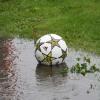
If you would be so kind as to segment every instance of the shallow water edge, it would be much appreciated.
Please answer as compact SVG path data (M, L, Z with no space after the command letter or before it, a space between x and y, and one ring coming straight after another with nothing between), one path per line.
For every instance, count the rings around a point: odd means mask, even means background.
M95 63L99 68L100 66L100 56L82 51L81 50L77 51L71 48L69 48L69 53L65 60L65 63L66 64L53 67L47 67L40 65L38 65L38 63L35 57L34 52L34 41L32 40L23 39L15 38L16 39L0 40L0 100L33 100L34 97L34 100L80 100L90 100L88 99L95 100L100 100L100 73L88 74L85 77L81 75L75 74L70 74L70 72L67 76L63 77L59 72L61 69L67 66L71 67L72 66L76 63L76 60L74 60L78 57L82 58L85 56L86 56L90 57L93 64ZM79 62L83 62L82 60Z

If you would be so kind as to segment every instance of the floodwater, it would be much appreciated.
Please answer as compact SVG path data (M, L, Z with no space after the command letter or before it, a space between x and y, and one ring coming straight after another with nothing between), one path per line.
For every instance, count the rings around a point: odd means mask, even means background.
M85 77L81 75L73 74L69 74L64 77L59 73L60 70L67 66L71 67L73 65L76 63L76 58L79 57L84 58L82 57L87 56L91 58L92 62L96 64L96 66L100 67L100 56L98 56L94 54L84 52L80 50L81 51L76 51L73 49L69 49L69 54L67 58L65 60L65 64L64 64L57 66L49 67L41 65L38 65L38 63L34 55L34 41L25 39L21 39L15 38L16 39L11 39L7 40L1 39L0 42L0 100L100 100L100 73L88 74Z

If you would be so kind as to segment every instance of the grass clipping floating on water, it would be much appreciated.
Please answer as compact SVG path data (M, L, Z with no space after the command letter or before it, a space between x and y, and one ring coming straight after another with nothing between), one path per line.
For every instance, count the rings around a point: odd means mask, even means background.
M86 57L84 57L83 60L84 62L83 63L79 63L79 60L80 62L81 58L76 58L77 63L71 67L72 68L67 67L60 71L61 75L66 76L64 75L70 73L68 72L73 73L82 74L84 77L87 73L91 73L100 72L100 70L96 65L96 64L91 65L91 59Z

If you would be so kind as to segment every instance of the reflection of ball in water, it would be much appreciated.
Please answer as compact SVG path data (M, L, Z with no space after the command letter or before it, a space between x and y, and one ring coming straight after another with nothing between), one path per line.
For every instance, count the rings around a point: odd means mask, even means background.
M41 37L41 38L37 40L36 44L35 55L37 60L41 63L47 65L54 65L63 63L66 56L67 56L68 50L67 46L64 40L59 36L55 34L48 34Z

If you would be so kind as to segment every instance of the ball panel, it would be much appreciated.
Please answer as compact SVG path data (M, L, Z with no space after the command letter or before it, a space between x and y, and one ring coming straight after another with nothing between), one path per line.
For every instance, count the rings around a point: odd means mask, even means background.
M61 40L57 43L60 45L61 49L63 49L65 52L67 50L67 46L64 40Z
M63 59L64 60L67 55L67 51L62 51L62 56L61 56Z
M59 46L58 42L60 41L58 40L53 39L51 42L52 48L55 46Z
M44 58L43 54L42 54L38 49L35 53L36 58L40 61L42 61Z
M57 58L58 58L62 55L62 51L61 48L57 47L59 46L54 46L54 48L52 50L52 57Z
M47 55L44 54L45 58L44 59L41 63L47 65L52 65L51 56L52 56L51 52Z
M55 34L51 34L51 37L55 39L63 39L61 37Z
M41 52L47 55L50 53L51 49L51 44L49 43L45 43L40 46Z
M62 58L58 58L53 60L52 61L52 65L60 64L64 61L63 60Z
M44 36L40 38L40 43L47 42L51 40L51 36L49 35L44 35Z
M42 44L42 42L41 44L39 40L37 44L36 42L35 48L36 46L35 50L37 50L41 51L40 47Z

